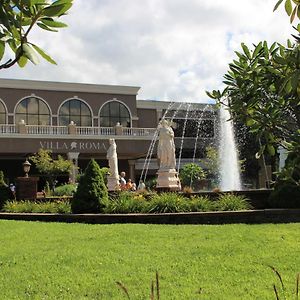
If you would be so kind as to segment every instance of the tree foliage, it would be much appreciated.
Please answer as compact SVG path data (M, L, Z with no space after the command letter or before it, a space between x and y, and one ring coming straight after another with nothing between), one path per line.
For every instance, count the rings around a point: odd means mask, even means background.
M200 181L206 177L206 174L202 168L198 165L194 163L190 163L185 165L184 165L180 172L179 176L181 181L182 186L186 186L194 188L196 188Z
M58 176L62 174L69 174L71 171L73 167L73 163L70 161L65 159L60 155L58 155L57 159L53 159L52 156L52 151L50 150L43 149L39 149L39 151L35 154L29 157L29 158L35 165L38 171L42 174L46 175L47 179L48 177L49 182L52 187L54 186L54 181L57 177Z
M83 174L80 178L77 190L74 195L71 205L72 211L74 213L97 213L102 212L107 203L108 199L108 193L107 188L104 182L101 170L97 162L93 158L89 163Z
M0 64L0 69L5 69L10 67L17 63L20 67L24 67L29 60L34 64L38 64L40 56L52 64L56 64L56 62L42 49L37 45L33 43L29 40L29 35L33 28L38 27L47 31L57 32L59 28L62 28L68 26L64 23L58 21L61 17L68 12L72 5L72 0L59 0L55 1L39 0L1 0L0 11L0 62L4 57L5 52L9 49L14 53L14 57Z

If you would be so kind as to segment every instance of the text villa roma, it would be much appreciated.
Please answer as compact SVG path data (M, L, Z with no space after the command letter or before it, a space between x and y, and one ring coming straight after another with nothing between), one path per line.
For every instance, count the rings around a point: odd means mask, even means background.
M91 150L100 150L102 146L103 148L103 143L99 142L92 142L88 141L84 142L78 142L72 141L68 142L54 141L40 141L39 143L41 148L45 149L54 150L72 150L76 151Z

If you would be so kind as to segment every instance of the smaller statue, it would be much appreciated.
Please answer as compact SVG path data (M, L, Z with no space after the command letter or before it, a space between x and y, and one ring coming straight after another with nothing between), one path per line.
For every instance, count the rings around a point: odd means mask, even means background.
M158 146L157 155L159 162L159 169L175 169L176 167L175 147L174 140L174 132L167 120L163 119L160 123L159 132L159 141Z
M117 150L116 152L117 146L114 139L109 139L109 143L110 145L107 151L107 155L106 157L108 160L109 167L110 177L119 179L118 169L118 165Z

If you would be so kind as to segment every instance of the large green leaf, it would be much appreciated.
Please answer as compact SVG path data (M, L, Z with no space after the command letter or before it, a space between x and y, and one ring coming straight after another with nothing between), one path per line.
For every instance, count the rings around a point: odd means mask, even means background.
M22 45L22 48L24 52L24 54L32 63L36 65L37 64L39 63L39 59L36 53L31 47L28 43L26 43Z
M37 46L33 44L31 44L34 49L46 60L52 64L56 64L55 65L57 64L49 55L44 52L44 50L43 50Z
M37 22L37 26L38 26L43 29L48 31L57 32L59 31L55 29L53 29L40 22Z
M68 26L64 23L55 21L51 18L43 18L39 20L44 24L49 27L54 27L59 28L66 27Z
M60 16L66 12L71 8L72 4L73 3L68 3L68 2L64 4L57 5L55 1L52 5L47 7L43 9L43 15L51 17Z
M285 5L285 9L287 14L290 16L292 12L292 7L291 0L286 0Z
M284 0L279 0L276 4L273 10L274 12L278 7L283 1Z

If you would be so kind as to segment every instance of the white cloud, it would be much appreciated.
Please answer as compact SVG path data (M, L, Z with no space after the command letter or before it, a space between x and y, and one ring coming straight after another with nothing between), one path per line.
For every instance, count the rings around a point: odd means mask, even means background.
M5 78L33 79L42 80L92 83L101 84L137 85L142 87L139 99L167 99L181 101L205 102L210 101L204 91L222 87L222 77L234 55L234 50L239 50L241 41L247 44L257 43L261 40L285 42L292 31L289 21L282 8L273 14L274 0L213 0L143 0L76 0L70 14L64 18L70 26L57 33L49 33L36 30L32 36L33 40L48 52L58 63L57 67L42 61L38 66L29 66L24 69L16 67L0 72L0 77Z

